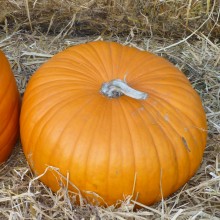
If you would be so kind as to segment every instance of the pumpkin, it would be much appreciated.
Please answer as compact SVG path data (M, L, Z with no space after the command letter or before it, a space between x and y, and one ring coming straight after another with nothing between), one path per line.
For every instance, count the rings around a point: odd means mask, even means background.
M206 142L207 131L206 118L200 98L184 74L168 61L151 53L117 43L96 41L71 47L57 54L38 69L29 82L24 96L20 121L21 137L24 153L32 169L36 175L45 174L39 179L54 191L58 190L62 184L72 183L76 188L68 184L69 190L79 190L86 199L92 203L98 201L100 205L106 204L111 205L129 196L146 205L150 205L168 196L176 191L188 181L196 172L201 162ZM68 181L61 182L59 177L53 169L46 168L49 166L56 167L63 176L68 176Z
M6 161L10 155L14 145L16 143L19 132L19 123L20 103L20 98L15 79L10 67L9 63L3 52L0 51L0 163Z

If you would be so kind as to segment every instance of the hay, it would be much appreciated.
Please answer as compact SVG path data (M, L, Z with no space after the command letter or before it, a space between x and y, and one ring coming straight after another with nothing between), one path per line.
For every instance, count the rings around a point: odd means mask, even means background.
M81 205L77 206L64 189L54 194L35 177L30 170L23 154L20 142L16 146L10 159L0 166L0 219L131 219L216 219L220 219L220 93L220 46L218 25L219 14L218 1L148 1L148 9L143 7L146 1L93 1L58 1L39 1L25 1L2 0L1 4L5 10L1 13L0 40L0 49L4 51L10 61L22 97L27 83L36 69L53 55L69 46L99 39L110 40L154 52L168 59L185 73L202 99L207 116L209 126L208 133L208 141L202 164L196 175L176 193L164 200L150 207L139 204L142 208L135 213L134 208L135 201L127 197L120 208L111 206L106 208L91 206L82 200ZM144 19L150 21L145 26L141 26L142 13ZM154 13L162 14L153 20ZM169 28L165 25L169 19ZM149 18L145 15L150 11ZM164 28L157 30L165 24ZM184 30L183 26L188 26Z
M0 18L0 23L5 24L10 28L16 28L17 30L28 29L33 31L53 34L57 34L77 36L93 35L110 36L124 36L129 33L136 34L140 36L150 36L152 37L156 35L162 37L177 38L186 36L195 30L206 35L217 37L220 32L220 27L218 22L219 16L220 4L219 0L191 0L187 1L177 0L91 0L49 0L45 1L41 0L0 0L2 8Z

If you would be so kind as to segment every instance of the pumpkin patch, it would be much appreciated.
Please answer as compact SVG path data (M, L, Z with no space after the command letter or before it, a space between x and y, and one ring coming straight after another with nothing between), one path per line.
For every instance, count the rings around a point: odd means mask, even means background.
M19 123L20 103L20 98L15 79L10 67L9 63L3 52L0 51L0 163L6 161L10 155L18 137L19 129Z
M206 144L207 130L206 119L200 98L184 74L168 61L151 53L115 43L98 41L71 47L59 53L39 68L29 81L23 100L20 121L21 139L24 153L32 169L36 175L42 174L48 166L57 167L63 176L69 176L69 181L75 185L90 202L98 198L86 192L93 192L100 196L99 202L110 205L131 195L140 202L147 205L152 204L172 194L187 182L196 172L201 162ZM42 176L41 180L54 191L58 191L61 184L55 172L49 171ZM69 190L76 190L72 186L68 184Z

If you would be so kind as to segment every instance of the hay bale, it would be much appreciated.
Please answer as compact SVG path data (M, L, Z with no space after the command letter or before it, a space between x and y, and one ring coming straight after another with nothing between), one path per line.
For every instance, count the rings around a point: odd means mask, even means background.
M1 0L2 9L0 17L0 23L19 29L35 30L44 33L56 34L60 33L73 36L98 35L125 36L130 33L134 35L137 34L140 36L156 36L174 38L180 38L189 34L194 31L215 37L219 36L220 32L220 27L218 23L219 17L219 1L201 0L192 0L188 1L176 0L167 1L163 0L151 0L147 1L143 0L80 0L73 1L69 0L21 0L15 1Z

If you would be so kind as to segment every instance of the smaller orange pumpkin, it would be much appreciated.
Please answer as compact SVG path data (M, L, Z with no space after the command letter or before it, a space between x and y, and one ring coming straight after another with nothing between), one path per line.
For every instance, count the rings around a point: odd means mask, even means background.
M17 140L19 132L19 124L20 102L20 98L15 79L10 67L9 63L3 52L0 51L0 107L0 163L6 161L10 155L13 148Z

